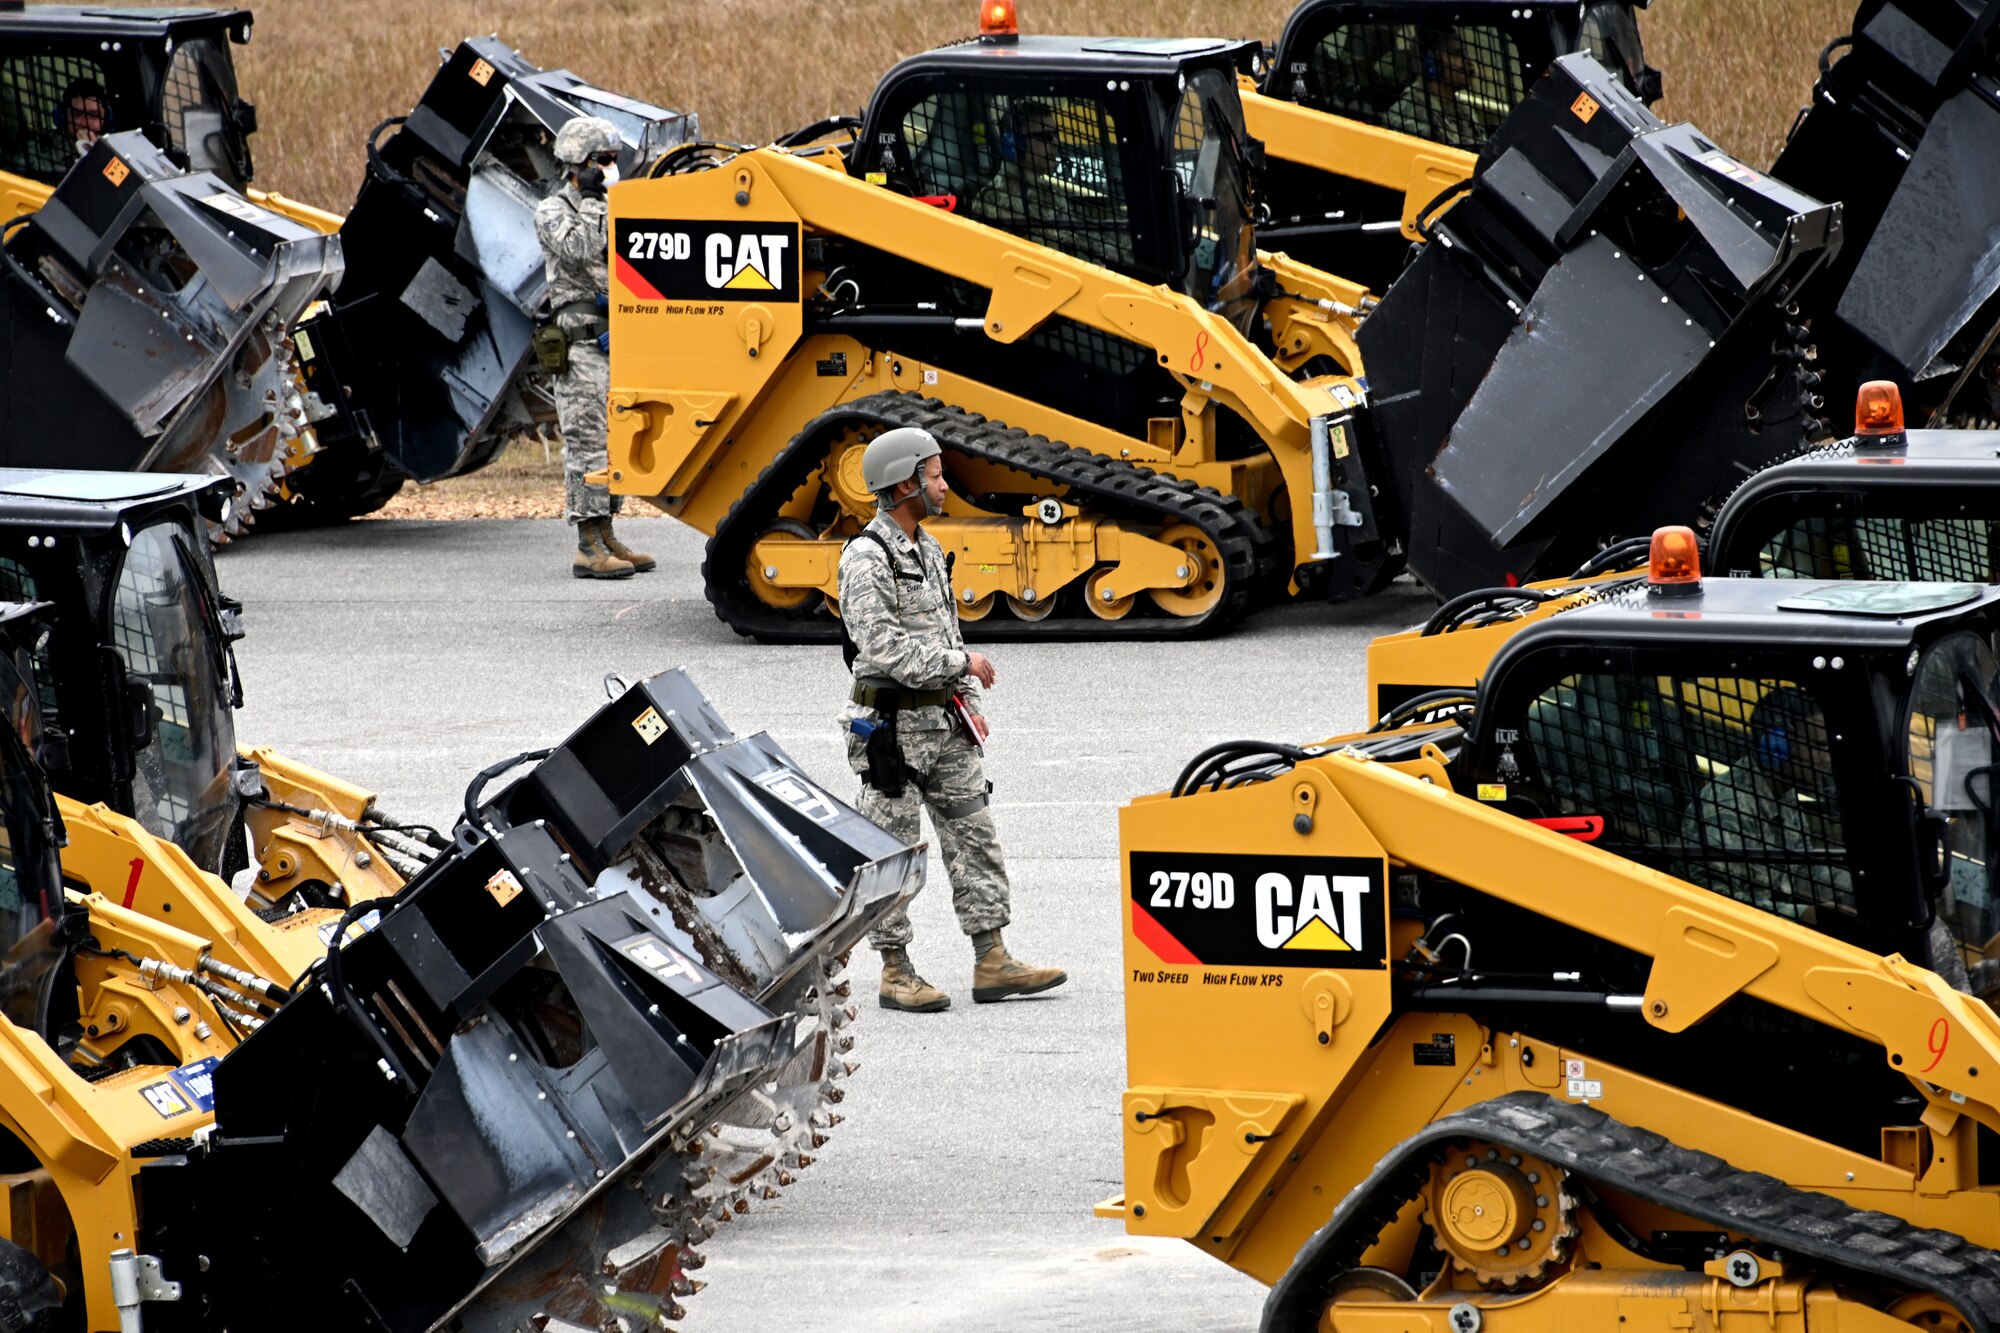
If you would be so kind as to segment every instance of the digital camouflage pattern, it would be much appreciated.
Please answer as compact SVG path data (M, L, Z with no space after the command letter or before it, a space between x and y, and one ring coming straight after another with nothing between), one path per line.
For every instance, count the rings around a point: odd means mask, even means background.
M960 730L899 730L899 743L910 774L902 795L892 800L864 783L856 806L862 814L905 843L915 844L922 836L921 810L927 806L951 889L953 906L962 931L969 935L1006 926L1010 919L1010 891L997 829L988 800L982 759ZM873 948L908 946L913 934L905 908L900 906L880 920L868 938ZM866 765L863 741L848 732L848 763L858 774ZM954 816L946 812L974 807L971 812Z
M551 380L564 445L567 519L570 523L613 515L622 510L622 497L611 496L607 488L586 485L584 475L608 468L608 358L595 347L595 332L603 326L601 318L579 312L558 314L557 322L572 338L567 369ZM559 310L571 302L592 301L608 291L608 205L602 197L583 197L573 182L567 181L536 206L534 227L544 255L551 308Z
M956 689L977 714L979 687L967 673L968 661L941 547L926 531L913 543L888 514L878 513L869 526L894 553L895 570L879 545L865 539L850 541L840 563L841 614L858 651L853 668L856 680L890 680L909 689ZM1010 893L980 754L942 706L903 711L898 718L898 738L909 776L902 795L892 800L864 783L856 804L861 813L907 844L921 840L923 808L928 807L961 928L969 935L1008 924ZM899 907L872 930L869 943L877 949L907 945L913 935L906 913ZM853 718L877 719L877 710L851 703L842 714L850 766L858 775L866 766L864 742L847 727Z
M892 570L881 546L864 538L849 541L840 561L840 604L843 621L858 651L852 669L856 680L883 679L916 691L949 687L962 693L973 711L978 712L979 686L967 672L968 661L942 549L921 527L914 543L887 513L878 512L868 526L894 553L897 570ZM945 707L929 707L902 712L898 725L902 732L946 730L953 724ZM876 716L874 710L851 704L842 719Z

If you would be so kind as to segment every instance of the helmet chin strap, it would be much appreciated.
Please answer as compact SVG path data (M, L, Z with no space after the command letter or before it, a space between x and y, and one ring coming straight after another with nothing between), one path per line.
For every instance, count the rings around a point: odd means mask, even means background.
M897 502L891 508L900 510L914 500L921 502L924 517L939 517L944 511L942 502L932 503L928 489L919 476L917 488Z

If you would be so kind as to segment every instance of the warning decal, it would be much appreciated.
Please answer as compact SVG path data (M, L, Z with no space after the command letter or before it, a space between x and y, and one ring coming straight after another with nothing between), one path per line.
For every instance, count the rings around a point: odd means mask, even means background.
M1133 935L1162 962L1181 965L1267 965L1322 968L1379 968L1386 965L1387 908L1382 861L1362 858L1133 853L1129 861Z
M799 277L800 253L798 224L691 222L618 218L612 254L616 279L625 294L640 300L760 300L796 302L800 299Z

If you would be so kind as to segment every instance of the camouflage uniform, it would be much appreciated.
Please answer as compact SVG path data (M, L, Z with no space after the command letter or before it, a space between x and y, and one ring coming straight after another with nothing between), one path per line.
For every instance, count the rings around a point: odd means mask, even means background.
M566 519L572 524L621 512L622 497L611 495L607 488L585 484L584 475L608 469L608 357L595 346L594 330L603 326L601 318L572 313L558 315L558 323L573 336L567 369L552 381L565 455ZM567 181L535 207L535 230L544 254L551 307L559 310L570 302L594 300L608 291L607 201L601 197L583 197L574 183Z
M979 193L968 211L973 218L990 223L1030 241L1104 267L1133 261L1127 236L1119 229L1106 226L1115 219L1103 200L1079 195L1053 177L1035 173L1017 161L1007 161Z
M912 542L888 513L878 513L868 527L886 542L905 578L896 578L880 547L865 538L849 542L840 564L840 603L843 620L859 652L852 667L857 680L887 679L912 690L948 688L962 693L971 711L978 713L978 686L966 671L968 662L941 547L926 531ZM961 928L969 935L1006 926L1009 920L1009 888L979 752L966 738L946 706L903 710L897 718L899 744L910 775L901 797L889 798L864 783L856 808L906 844L921 836L921 808L928 805ZM901 907L878 923L869 940L876 949L907 946L913 931ZM847 730L849 765L858 775L866 766L864 741ZM850 703L841 722L879 717L873 708Z
M1792 795L1782 796L1748 757L1704 783L1682 820L1683 844L1724 853L1744 850L1841 857L1837 816L1822 816ZM1823 905L1855 913L1857 906L1849 870L1841 864L1760 862L1732 859L1692 863L1684 875L1692 881L1778 915L1800 920L1810 906Z

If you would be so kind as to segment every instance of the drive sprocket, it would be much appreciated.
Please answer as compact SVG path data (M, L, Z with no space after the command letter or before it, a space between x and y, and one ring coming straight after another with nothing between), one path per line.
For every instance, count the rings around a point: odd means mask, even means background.
M1475 1140L1449 1150L1432 1164L1425 1192L1423 1219L1454 1268L1487 1285L1511 1290L1539 1282L1561 1267L1578 1232L1574 1220L1575 1200L1566 1188L1566 1173L1535 1157Z

